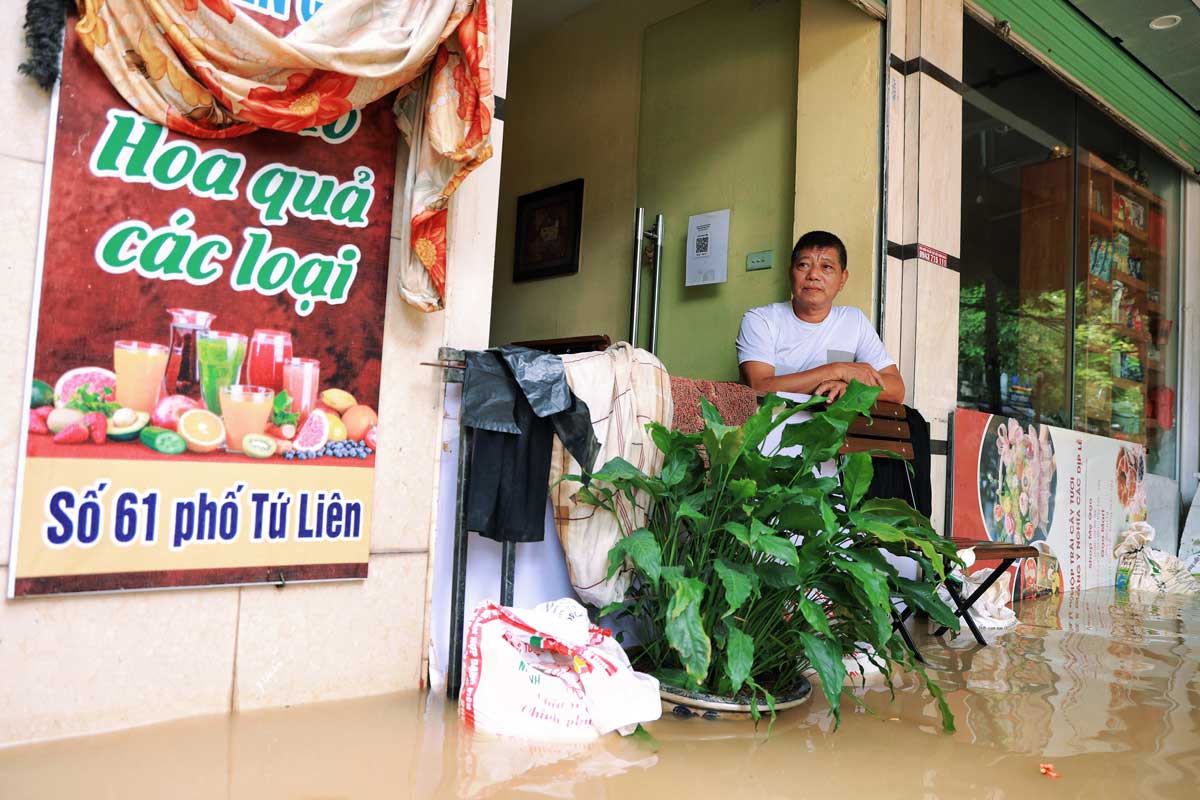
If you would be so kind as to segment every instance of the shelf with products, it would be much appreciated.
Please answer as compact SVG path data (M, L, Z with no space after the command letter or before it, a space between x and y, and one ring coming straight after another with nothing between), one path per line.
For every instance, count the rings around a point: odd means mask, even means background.
M1163 359L1172 332L1163 290L1169 274L1166 250L1165 201L1102 159L1086 151L1079 151L1073 179L1059 158L1021 168L1022 213L1020 282L1022 302L1036 302L1051 293L1063 252L1070 252L1073 237L1076 281L1073 324L1075 349L1074 374L1077 426L1093 432L1139 442L1160 435L1163 421L1154 400L1158 390L1170 381ZM1072 181L1076 181L1077 206L1070 198Z

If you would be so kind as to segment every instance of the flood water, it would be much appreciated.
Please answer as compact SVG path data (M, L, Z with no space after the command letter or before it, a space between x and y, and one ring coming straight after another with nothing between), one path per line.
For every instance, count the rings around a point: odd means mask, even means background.
M122 798L355 798L462 797L643 798L948 798L1200 798L1200 598L1117 597L1107 589L1024 603L1018 627L991 636L993 645L979 649L966 635L949 644L918 640L957 717L957 733L941 734L936 712L907 677L893 702L885 688L860 689L861 699L874 715L847 701L840 730L835 732L819 690L805 707L781 714L769 738L747 722L665 719L648 726L657 747L611 735L591 745L531 744L464 732L452 707L437 697L414 694L191 720L115 734L0 750L0 798ZM1050 762L1061 778L1043 776L1038 764Z

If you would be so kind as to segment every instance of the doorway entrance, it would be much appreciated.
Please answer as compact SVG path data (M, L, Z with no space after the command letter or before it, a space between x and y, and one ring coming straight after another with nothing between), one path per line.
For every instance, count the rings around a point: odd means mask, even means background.
M787 299L791 244L799 232L820 226L840 233L858 258L857 293L850 301L872 314L877 246L881 24L843 0L664 0L636 9L615 0L598 0L547 26L520 14L554 14L555 4L532 0L516 4L505 111L501 193L491 343L602 334L614 341L630 340L637 319L637 345L655 351L673 375L717 380L738 380L734 340L743 313L750 307ZM523 196L580 179L584 182L577 271L531 280L514 278L514 266L522 259L516 229ZM723 262L724 281L688 286L686 263L689 217L728 210L727 246L711 251L710 262ZM807 164L844 161L850 156L839 185L799 191L797 177ZM860 92L862 75L873 70L875 92ZM638 208L645 212L640 232L634 225ZM860 132L865 120L869 133L865 149ZM660 214L662 237L653 237Z

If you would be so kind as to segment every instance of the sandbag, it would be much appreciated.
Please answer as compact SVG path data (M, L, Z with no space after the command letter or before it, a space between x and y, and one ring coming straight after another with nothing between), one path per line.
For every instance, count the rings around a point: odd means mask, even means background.
M459 702L459 716L468 728L517 738L554 741L590 741L615 729L626 735L633 732L638 724L661 717L658 680L635 671L611 632L591 624L583 607L573 600L564 598L527 609L505 608L487 600L476 606L469 624L463 658L463 681Z
M1160 593L1181 594L1191 594L1200 593L1200 585L1178 558L1150 547L1155 535L1154 527L1145 522L1136 522L1120 535L1114 554L1118 561L1116 576L1116 586L1119 592L1129 590Z

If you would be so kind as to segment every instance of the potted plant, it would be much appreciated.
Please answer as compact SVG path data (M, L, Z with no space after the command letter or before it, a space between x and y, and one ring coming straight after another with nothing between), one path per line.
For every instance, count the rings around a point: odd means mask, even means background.
M944 729L953 731L953 718L940 690L892 629L892 599L897 598L957 631L957 620L935 593L940 580L957 559L952 543L934 533L927 518L900 500L863 499L873 477L872 455L858 452L840 460L836 477L818 475L818 465L836 457L852 421L871 407L880 391L854 382L840 399L827 406L821 397L801 405L770 394L744 426L727 426L713 406L702 399L703 431L686 435L652 423L648 430L665 457L660 474L647 475L620 458L606 463L580 491L579 499L611 511L618 492L632 500L640 491L649 504L646 527L627 531L609 553L609 577L626 568L634 574L625 598L600 611L628 619L641 646L632 655L638 668L655 675L666 686L712 694L747 704L756 721L763 706L774 716L777 698L805 692L807 671L815 670L836 719L846 676L843 657L863 650L891 684L894 664L917 671L938 703ZM813 411L810 419L785 426L780 449L801 445L801 455L763 454L760 447L769 434L804 409ZM913 559L920 567L917 580L903 578L880 551Z

